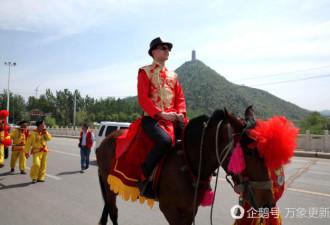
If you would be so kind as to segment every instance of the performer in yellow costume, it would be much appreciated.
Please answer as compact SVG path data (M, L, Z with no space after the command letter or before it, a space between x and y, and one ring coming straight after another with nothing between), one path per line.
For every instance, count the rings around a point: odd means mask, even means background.
M5 140L5 131L0 128L0 168L4 167L4 145L3 141Z
M27 123L24 119L19 123L20 127L21 128L17 128L12 131L11 132L7 137L7 139L9 139L13 140L12 150L10 168L11 166L11 171L9 172L13 173L15 171L15 167L18 159L19 157L19 168L21 172L21 174L26 174L25 170L26 166L26 157L28 157L28 155L26 156L24 151L24 147L26 142L26 140L29 134L29 132L27 128Z
M7 137L9 128L6 123L6 119L9 115L9 112L5 110L1 110L0 113L0 167L1 169L4 165L4 148L7 148L10 144L11 146L11 141L8 139L5 138Z
M48 141L52 138L45 128L45 124L43 120L37 120L36 123L37 129L29 133L29 136L26 142L25 149L25 154L28 154L31 147L32 147L31 152L33 156L33 166L31 167L30 176L32 180L32 183L40 182L44 182L44 178L46 170L47 160L47 154L49 151L46 145Z

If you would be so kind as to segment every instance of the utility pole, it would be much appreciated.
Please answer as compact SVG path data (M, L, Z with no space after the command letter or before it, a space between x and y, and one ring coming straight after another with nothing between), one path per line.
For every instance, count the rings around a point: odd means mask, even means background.
M74 107L73 111L74 109L73 114L73 126L75 126L76 111L76 94L74 94Z
M35 91L36 93L35 97L37 100L37 97L38 89L41 84L40 84L36 87Z
M10 91L9 87L10 85L10 70L11 66L16 66L16 65L15 61L14 63L8 62L4 62L5 65L9 66L8 81L7 96L7 110L9 113L9 107ZM7 118L7 123L9 123L9 115Z

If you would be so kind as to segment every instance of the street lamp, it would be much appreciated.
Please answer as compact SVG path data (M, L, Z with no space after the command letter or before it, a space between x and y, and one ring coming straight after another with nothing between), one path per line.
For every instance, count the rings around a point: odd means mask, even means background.
M8 62L4 62L5 65L9 66L8 82L7 95L7 110L9 113L9 101L10 97L9 99L10 93L9 89L10 81L10 70L11 66L16 66L16 65L15 61L14 63ZM7 118L7 123L9 123L9 115Z

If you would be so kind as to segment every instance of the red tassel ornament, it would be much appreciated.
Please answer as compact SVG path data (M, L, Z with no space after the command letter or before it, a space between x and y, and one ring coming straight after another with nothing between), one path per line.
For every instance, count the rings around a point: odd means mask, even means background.
M238 174L242 172L246 167L243 151L241 146L239 142L237 142L236 146L232 155L230 159L230 161L228 167L228 171L235 173L233 174Z
M200 205L203 207L210 206L212 205L214 197L214 192L213 190L209 191L207 190L204 195L203 199Z

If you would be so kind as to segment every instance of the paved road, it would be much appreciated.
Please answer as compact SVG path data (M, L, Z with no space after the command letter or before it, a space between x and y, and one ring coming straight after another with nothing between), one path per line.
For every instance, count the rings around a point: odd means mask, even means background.
M98 182L96 161L94 151L91 155L91 168L85 173L80 175L80 157L76 139L53 138L49 145L50 150L46 174L46 183L40 183L32 184L29 175L22 175L17 172L13 175L9 175L9 159L5 160L5 167L0 169L0 225L58 225L79 225L88 225L97 224L102 211L103 203ZM283 217L283 224L305 225L330 224L330 160L294 157L292 163L285 168L287 184L290 184L278 204ZM136 224L165 225L166 221L156 203L151 211L147 206L137 203L125 202L119 198L118 202L119 210L119 224ZM230 208L237 204L238 197L223 179L224 175L221 171L219 178L217 193L213 215L213 224L232 224L232 219L229 212ZM200 208L196 220L196 224L201 225L210 224L210 207ZM31 157L27 164L30 169L32 162Z

